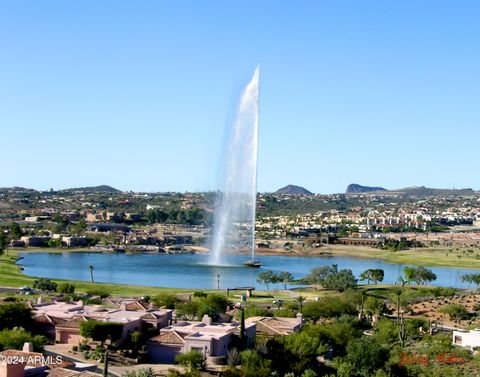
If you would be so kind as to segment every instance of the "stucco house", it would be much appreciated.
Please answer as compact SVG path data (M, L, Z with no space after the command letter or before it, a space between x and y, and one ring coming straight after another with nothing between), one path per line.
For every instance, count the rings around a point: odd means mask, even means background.
M202 354L205 358L214 357L227 356L227 352L239 337L240 326L240 322L224 323L219 323L213 324L211 317L204 316L202 322L190 321L185 321L174 324L160 330L160 334L152 338L147 342L147 346L149 357L152 362L173 363L177 354L192 351L197 351ZM254 341L256 331L254 323L245 324L245 329L246 341L248 346L252 345Z
M473 329L475 330L463 331L465 330L453 331L452 337L452 341L453 345L460 346L472 350L477 347L480 347L480 329Z
M88 320L95 320L104 322L121 323L123 326L121 340L126 340L131 332L144 329L146 327L153 327L157 329L168 326L171 322L172 318L172 310L164 309L159 309L152 305L146 306L144 303L136 302L132 300L127 300L118 302L117 307L107 308L101 305L86 305L81 301L69 303L59 302L55 301L51 302L32 305L34 317L34 322L38 331L59 343L77 344L84 340L80 333L80 322Z
M287 335L296 332L300 331L303 326L303 316L299 313L296 318L276 317L263 317L259 316L246 319L246 324L256 324L256 334L266 336Z

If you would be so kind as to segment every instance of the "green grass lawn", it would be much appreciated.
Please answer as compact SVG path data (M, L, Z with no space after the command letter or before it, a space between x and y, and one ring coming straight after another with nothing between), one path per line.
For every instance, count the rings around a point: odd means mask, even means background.
M444 247L440 246L434 247L427 247L407 250L395 251L380 250L375 248L354 246L332 245L321 248L322 252L331 255L338 255L353 256L361 258L371 258L383 260L390 263L416 265L446 267L461 268L480 269L480 251L471 247Z
M174 293L191 292L191 289L153 287L145 286L139 286L119 284L101 283L90 283L81 281L54 279L50 280L60 283L70 282L74 284L77 292L84 292L91 289L101 289L109 292L114 295L133 296L156 295L162 293ZM5 287L18 288L22 286L32 286L36 278L27 276L22 273L19 266L15 263L17 259L17 251L13 250L9 250L6 254L0 256L0 287Z

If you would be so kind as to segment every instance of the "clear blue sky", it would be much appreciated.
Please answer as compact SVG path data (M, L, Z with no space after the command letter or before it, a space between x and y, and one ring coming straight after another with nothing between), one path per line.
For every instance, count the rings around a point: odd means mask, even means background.
M480 188L478 145L480 138L480 1L157 1L29 1L13 0L0 2L0 187L16 185L42 189L107 184L123 190L148 191L195 191L216 188L226 127L232 120L240 93L258 63L261 68L260 126L258 191L272 191L291 182L318 193L343 192L350 182L396 188L413 185Z

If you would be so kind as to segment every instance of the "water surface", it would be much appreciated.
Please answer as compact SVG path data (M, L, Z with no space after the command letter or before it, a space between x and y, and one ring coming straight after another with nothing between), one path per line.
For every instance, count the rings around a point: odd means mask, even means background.
M339 269L350 268L358 279L361 272L369 268L382 268L385 272L384 283L395 283L406 265L389 263L374 259L366 259L344 256L297 257L289 256L261 256L257 258L264 264L261 269L244 267L241 263L249 257L238 255L229 256L232 267L208 266L208 255L193 254L185 255L141 254L71 252L59 253L36 252L34 253L19 253L24 258L18 262L25 267L24 273L30 276L90 281L90 265L94 265L94 281L99 282L165 287L171 287L205 289L217 289L217 275L220 275L220 289L249 286L259 289L266 287L256 282L257 274L264 269L270 269L276 272L287 271L293 274L295 278L302 278L314 267L325 265L337 264ZM442 267L430 267L438 277L435 285L450 287L469 287L461 282L460 276L466 273L478 273L478 270ZM274 288L280 288L277 283Z

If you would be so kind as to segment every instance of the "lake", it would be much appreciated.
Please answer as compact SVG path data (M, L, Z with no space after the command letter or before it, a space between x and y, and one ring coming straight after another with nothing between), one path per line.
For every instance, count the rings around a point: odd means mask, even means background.
M263 265L260 269L246 267L241 264L249 257L242 255L231 255L230 260L234 266L229 267L207 266L208 255L197 254L177 255L70 252L60 253L37 252L33 253L19 253L23 258L18 263L24 267L24 273L31 276L50 278L90 281L89 265L94 265L94 281L99 282L165 287L171 287L201 289L217 289L217 275L220 275L220 289L250 286L260 289L266 287L256 282L257 274L266 268L275 272L288 271L296 278L304 277L313 267L337 264L339 269L348 268L358 277L360 273L369 268L382 268L385 272L384 283L394 283L402 273L405 264L390 264L380 260L359 258L344 256L295 257L277 256L258 256ZM478 270L460 268L430 267L438 277L434 285L449 287L469 287L460 281L461 275L468 273L479 273ZM281 286L276 284L276 289Z

